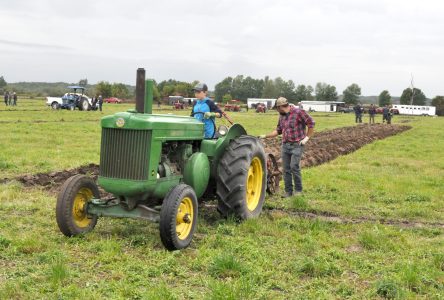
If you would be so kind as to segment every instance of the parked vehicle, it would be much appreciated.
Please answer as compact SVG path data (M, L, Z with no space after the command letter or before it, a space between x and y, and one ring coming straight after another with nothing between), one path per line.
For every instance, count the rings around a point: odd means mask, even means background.
M61 97L47 97L47 102L45 103L53 109L66 109L73 110L77 108L84 111L91 110L92 108L92 99L85 95L84 92L85 88L80 86L68 86L67 88L71 89L74 91L66 93ZM79 89L80 93L77 92Z
M228 111L237 112L241 110L240 104L242 103L238 100L231 100L231 101L226 103L224 107L224 111Z
M264 103L258 103L256 106L256 113L266 113L266 107Z
M341 101L305 101L305 100L299 102L299 106L302 110L316 112L338 112L340 107L341 108L347 107L345 106L345 102Z
M354 112L354 109L351 107L338 107L338 112L345 113L349 113Z
M412 115L431 116L435 116L436 114L436 107L434 106L428 106L412 105L400 104L396 104L394 105L393 106L393 110L397 109L398 113L398 114L407 115Z
M174 109L178 110L183 109L185 108L184 103L179 101L175 102L173 105Z
M399 114L399 110L395 108L390 108L389 112L390 110L390 114L391 112L394 116L395 115ZM376 113L379 114L383 114L383 107L380 107L376 108Z
M123 102L123 100L116 97L112 97L104 99L104 102L107 103L115 103L119 104Z

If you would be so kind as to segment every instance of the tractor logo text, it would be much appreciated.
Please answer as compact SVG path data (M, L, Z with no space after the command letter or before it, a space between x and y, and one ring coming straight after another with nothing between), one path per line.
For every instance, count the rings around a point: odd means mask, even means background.
M118 118L116 121L116 126L120 128L124 126L125 124L125 120L122 118Z

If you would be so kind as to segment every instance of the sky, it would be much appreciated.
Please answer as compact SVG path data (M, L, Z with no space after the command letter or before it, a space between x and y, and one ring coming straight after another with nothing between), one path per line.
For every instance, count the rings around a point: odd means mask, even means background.
M444 94L444 1L436 0L371 0L265 0L189 0L185 1L117 0L72 1L60 0L0 0L0 74L8 82L30 81L39 82L68 82L75 83L86 77L91 85L99 81L118 82L135 85L137 68L145 67L147 76L158 81L172 79L190 82L196 80L207 83L210 89L228 76L244 75L258 79L266 76L291 80L297 85L302 84L315 86L318 81L336 86L339 95L348 86L355 82L361 87L363 96L378 95L383 90L388 90L392 96L399 96L411 83L422 90L428 98Z

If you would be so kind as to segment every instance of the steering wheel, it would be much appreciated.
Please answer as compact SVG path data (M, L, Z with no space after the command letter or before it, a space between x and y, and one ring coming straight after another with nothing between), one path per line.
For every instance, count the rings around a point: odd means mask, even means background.
M213 136L212 134L211 139L213 139L216 133L216 125L214 119L210 118L209 117L209 121L210 119L213 125ZM206 113L202 112L192 112L191 116L193 116L193 118L196 114L200 114L204 115Z

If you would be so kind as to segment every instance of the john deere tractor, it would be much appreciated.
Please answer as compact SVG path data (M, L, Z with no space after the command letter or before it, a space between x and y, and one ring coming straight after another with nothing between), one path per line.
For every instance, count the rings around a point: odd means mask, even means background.
M225 217L231 215L240 220L256 217L261 212L265 197L267 183L272 181L267 176L267 160L263 147L257 138L247 135L246 130L239 124L221 128L213 139L204 139L203 123L192 117L152 114L153 81L145 79L145 69L138 69L136 87L136 109L104 117L101 121L102 132L101 139L100 172L98 179L98 185L111 196L101 198L98 187L92 178L85 175L76 175L68 179L62 187L57 199L56 214L57 223L62 233L68 237L86 233L94 228L99 217L114 217L144 219L160 223L160 235L163 245L169 250L183 249L189 245L196 229L198 214L198 199L217 199L219 213Z

